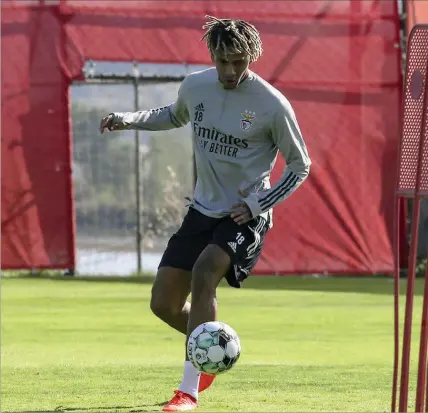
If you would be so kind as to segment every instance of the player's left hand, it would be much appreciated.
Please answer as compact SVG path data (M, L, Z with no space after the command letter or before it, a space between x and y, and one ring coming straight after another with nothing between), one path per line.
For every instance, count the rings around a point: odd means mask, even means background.
M250 221L252 218L252 214L248 206L245 202L239 202L231 206L233 207L232 208L231 217L238 225L246 224L245 223ZM244 197L248 195L247 193L241 190L239 190L239 194Z

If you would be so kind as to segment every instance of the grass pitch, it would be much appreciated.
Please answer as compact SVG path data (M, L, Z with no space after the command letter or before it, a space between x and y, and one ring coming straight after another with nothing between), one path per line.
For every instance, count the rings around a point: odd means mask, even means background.
M240 292L223 285L218 292L220 318L235 328L240 336L243 350L240 360L231 371L218 377L214 385L200 396L200 411L225 412L381 412L390 411L393 345L393 281L385 278L343 278L251 277ZM149 310L151 280L93 280L82 278L24 278L2 278L2 331L1 412L55 411L70 412L134 412L159 411L181 380L185 338L157 320ZM413 408L423 283L418 279L416 289L412 354L412 390L408 398Z

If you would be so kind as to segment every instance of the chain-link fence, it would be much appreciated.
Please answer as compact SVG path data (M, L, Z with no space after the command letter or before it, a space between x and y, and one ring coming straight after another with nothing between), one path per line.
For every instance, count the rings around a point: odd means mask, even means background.
M193 188L193 165L191 136L189 127L159 132L138 131L138 138L135 131L106 132L103 136L97 131L101 117L113 111L135 111L135 90L132 84L84 84L72 86L73 145L73 163L77 235L76 239L77 271L82 274L115 274L128 275L138 270L140 256L142 271L155 271L169 237L179 226L185 211L186 197L191 196ZM180 82L149 84L142 82L138 85L139 109L147 109L163 106L175 100ZM140 206L136 203L139 195ZM137 164L136 153L139 159Z

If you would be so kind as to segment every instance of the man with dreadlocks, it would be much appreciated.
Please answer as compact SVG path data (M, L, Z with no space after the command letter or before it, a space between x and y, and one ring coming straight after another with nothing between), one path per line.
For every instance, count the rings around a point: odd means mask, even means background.
M190 122L192 126L197 170L197 179L193 200L180 228L171 238L161 261L152 289L151 308L155 315L172 327L188 336L199 324L217 319L216 287L224 277L230 286L238 288L252 270L259 258L266 233L272 225L272 208L291 195L307 177L311 163L294 112L288 101L280 92L249 69L249 64L256 61L262 54L262 45L259 34L254 26L242 20L220 19L208 16L204 36L215 67L188 75L180 86L177 101L163 108L133 113L112 113L101 120L100 132L126 129L163 130L182 127ZM172 400L164 407L163 411L182 411L197 408L198 393L209 387L215 377L199 373L186 358L182 381ZM288 164L281 178L271 188L269 178L279 150ZM186 300L191 292L192 304Z

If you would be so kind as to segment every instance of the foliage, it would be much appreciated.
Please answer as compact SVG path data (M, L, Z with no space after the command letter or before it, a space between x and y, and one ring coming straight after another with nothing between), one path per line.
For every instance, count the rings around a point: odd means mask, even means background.
M417 261L416 268L416 276L419 277L425 277L426 272L427 260L428 259L421 259Z
M124 131L99 135L98 130L99 120L110 111L103 107L94 107L87 103L77 102L72 105L73 120L74 164L74 176L76 211L76 220L78 231L90 233L106 233L117 230L136 231L136 184L135 163L136 149L133 131ZM142 217L144 240L149 244L152 236L169 233L177 228L181 220L186 197L192 194L192 151L190 139L185 140L180 137L166 136L159 132L154 132L152 136L142 136L140 150L142 154L140 165L140 191L142 195Z

